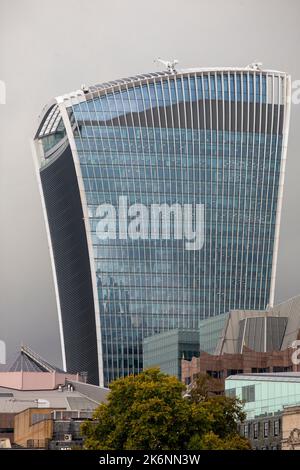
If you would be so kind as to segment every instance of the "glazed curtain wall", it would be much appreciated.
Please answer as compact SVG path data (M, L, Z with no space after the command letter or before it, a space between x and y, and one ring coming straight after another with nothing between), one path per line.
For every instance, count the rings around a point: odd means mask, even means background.
M105 383L117 377L142 370L142 338L162 331L177 328L198 328L201 319L221 314L232 309L264 309L269 301L275 225L281 158L283 111L282 81L278 77L269 84L264 73L223 73L158 78L150 83L138 84L100 93L92 99L69 108L69 113L78 125L74 133L81 167L88 206L98 286L101 322ZM200 251L186 251L184 240L119 240L100 240L96 234L97 219L96 210L100 204L113 204L117 209L119 196L127 196L128 204L141 203L148 207L152 204L205 204L205 244Z

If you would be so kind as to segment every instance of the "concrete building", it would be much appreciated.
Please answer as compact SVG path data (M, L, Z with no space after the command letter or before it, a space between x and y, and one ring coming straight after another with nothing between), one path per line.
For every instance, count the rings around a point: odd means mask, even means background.
M38 176L49 242L59 319L64 370L73 371L86 370L92 383L108 384L116 378L141 371L143 367L143 338L174 329L199 329L200 320L221 315L233 309L263 310L273 303L289 124L291 83L287 73L262 69L255 64L244 67L198 68L178 71L171 66L163 72L148 73L87 87L56 98L44 108L35 137ZM189 217L181 224L186 204L198 210L201 229L190 237L193 222ZM156 210L156 228L147 216ZM176 230L171 227L171 218L177 220Z
M46 422L42 423L44 416L49 417L54 410L69 413L68 417L77 418L78 423L85 416L89 417L99 404L106 401L109 390L85 382L87 374L69 374L51 365L28 347L23 346L12 364L8 366L6 371L0 373L0 436L9 439L11 443L23 446L28 441L31 447L37 446L29 441L41 441L37 445L42 447L54 434L54 426L45 418ZM74 440L79 444L80 438L78 437Z
M81 424L88 419L92 419L93 411L68 411L60 409L49 409L30 408L20 413L15 416L15 444L25 448L37 449L64 450L82 447L84 440L80 428Z
M53 422L53 434L48 446L49 450L80 448L84 445L84 440L81 431L81 424L86 420L91 420L93 416L93 412L89 411L67 412L69 411L55 411L51 414L51 418Z
M266 413L252 419L248 419L243 423L239 425L239 431L241 435L249 440L253 450L281 450L282 446L283 426L282 422L284 410L273 413Z
M15 413L5 412L0 412L0 435L1 439L9 439L10 442L14 442L14 419ZM1 395L4 392L0 392Z
M250 441L252 449L257 450L300 450L300 408L299 404L294 406L286 406L280 411L272 413L265 413L254 418L248 419L242 424L239 427L240 434L245 437Z
M25 448L48 448L48 444L53 435L53 421L50 419L53 408L40 409L42 408L27 408L27 409L17 414L14 419L14 443Z
M285 408L281 418L282 422L282 433L281 450L300 450L300 406L291 406L286 408Z

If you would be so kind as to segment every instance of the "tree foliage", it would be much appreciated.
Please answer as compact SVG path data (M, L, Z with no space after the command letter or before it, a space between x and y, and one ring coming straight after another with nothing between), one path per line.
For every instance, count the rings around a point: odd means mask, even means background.
M214 395L211 391L216 387L213 386L217 383L218 383L217 379L211 377L206 374L199 374L197 378L193 381L193 385L190 391L190 396L193 402L197 402L198 403L205 400Z
M195 393L189 401L183 397L184 385L175 378L162 373L157 369L149 369L136 376L130 376L114 381L111 385L111 391L108 398L108 402L99 406L94 415L94 420L85 422L82 426L82 432L86 438L85 447L89 449L108 450L197 450L212 448L247 448L247 441L237 434L237 421L244 418L241 404L237 400L219 396L200 399Z
M251 448L249 442L244 438L237 434L233 434L228 436L224 438L221 438L212 431L201 436L197 435L192 436L188 446L188 450L250 450Z

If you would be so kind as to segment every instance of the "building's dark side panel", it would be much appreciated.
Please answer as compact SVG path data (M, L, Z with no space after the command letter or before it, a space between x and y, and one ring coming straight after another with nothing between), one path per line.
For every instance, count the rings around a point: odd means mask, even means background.
M94 309L92 285L86 235L82 208L74 164L69 146L53 163L41 170L41 179L48 218L54 256L61 308L65 345L67 368L69 372L76 372L87 371L89 383L98 384L98 371L95 314Z

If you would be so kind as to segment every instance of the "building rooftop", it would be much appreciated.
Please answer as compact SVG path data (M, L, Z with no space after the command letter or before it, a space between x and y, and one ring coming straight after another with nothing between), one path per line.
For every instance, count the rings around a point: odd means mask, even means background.
M36 138L41 130L41 123L44 117L51 108L58 103L64 103L65 106L72 106L73 102L72 99L75 98L80 101L85 101L114 90L126 89L128 87L133 84L148 83L158 78L171 78L194 74L217 73L240 73L244 72L253 73L262 73L271 76L286 76L287 74L281 71L265 69L257 64L253 63L245 66L235 67L230 66L224 67L205 67L187 68L183 69L179 68L175 70L164 70L153 72L139 74L128 77L87 86L83 85L80 89L58 96L45 106L40 116L40 122L39 129L36 135ZM58 121L53 117L57 114L57 109L53 110L50 115L54 114L51 121L54 126L58 125Z
M0 413L18 413L28 408L62 408L69 411L76 410L83 410L91 411L98 407L98 403L105 402L109 390L94 386L93 393L89 393L89 384L81 384L75 381L71 383L72 387L64 386L59 389L49 390L18 390L4 387L0 387ZM84 388L81 388L80 385L88 385ZM77 389L77 384L79 389Z
M19 392L27 401L27 396L36 399L48 394L56 401L56 397L64 398L61 394L61 388L65 391L68 386L78 391L79 397L83 396L87 396L92 400L97 403L105 400L108 390L97 386L93 386L88 383L88 375L84 370L77 373L69 373L56 366L52 365L38 354L33 351L27 346L22 346L14 360L4 370L0 369L0 397L7 398L8 393L10 398ZM56 407L65 406L57 404ZM76 397L73 393L71 397ZM63 400L64 405L66 400Z
M231 310L227 313L210 318L202 320L199 325L200 333L200 350L216 355L242 353L245 347L258 352L284 351L290 347L294 341L300 337L300 295L298 295L265 310Z
M230 72L259 72L271 74L281 75L285 75L285 73L280 71L274 70L268 70L263 68L262 64L255 63L240 67L202 67L188 68L182 69L177 67L172 70L163 70L159 71L140 74L128 77L93 85L85 89L91 92L109 89L118 86L127 85L136 82L163 77L167 77L187 74L200 73Z
M57 372L64 373L64 371L55 366L51 365L46 361L39 355L33 351L27 346L22 346L16 357L12 362L6 369L7 372Z
M300 382L300 372L281 372L279 373L275 373L243 374L231 375L225 380L237 380L246 381L244 380L253 381L262 381L293 382Z

